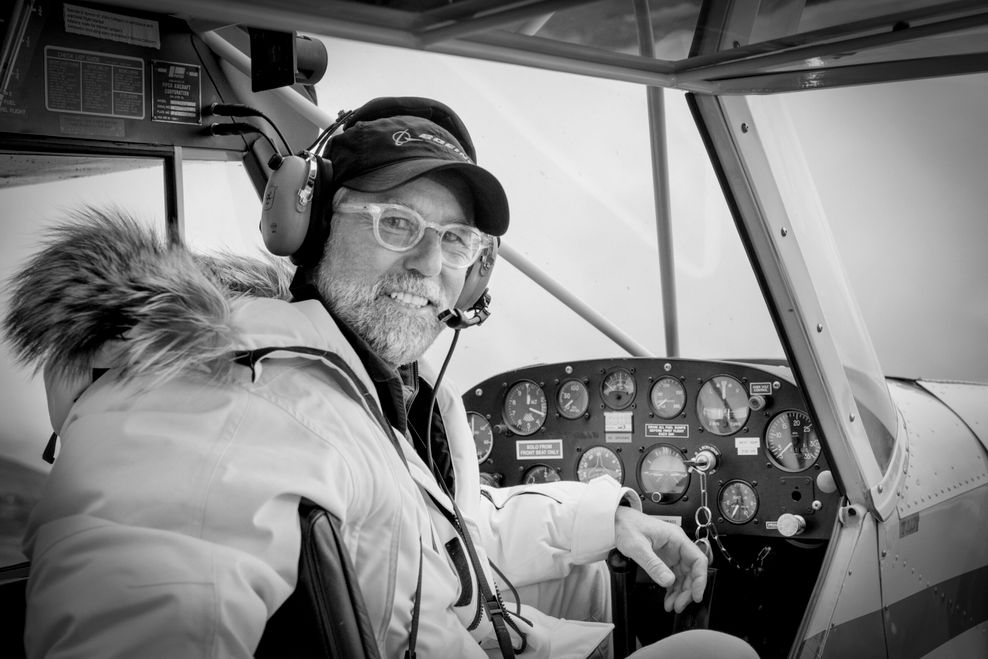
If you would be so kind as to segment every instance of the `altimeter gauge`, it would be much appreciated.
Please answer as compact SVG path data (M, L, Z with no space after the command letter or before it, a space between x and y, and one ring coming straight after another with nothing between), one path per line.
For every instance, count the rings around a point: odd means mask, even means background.
M544 392L538 384L529 380L521 380L512 385L507 392L503 408L503 418L509 429L516 434L524 436L531 435L540 429L545 421L547 414L547 400Z

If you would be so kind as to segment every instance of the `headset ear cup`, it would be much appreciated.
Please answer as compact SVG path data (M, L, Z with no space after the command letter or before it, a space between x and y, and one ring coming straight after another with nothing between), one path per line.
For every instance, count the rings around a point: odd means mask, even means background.
M488 285L498 253L500 238L491 239L489 246L484 248L477 260L468 270L460 296L454 306L456 309L467 310L474 308L483 298L487 290Z
M309 229L313 195L317 172L317 166L314 156L303 157L292 155L284 158L268 179L264 194L260 224L260 229L266 248L272 253L279 256L290 256L302 247Z

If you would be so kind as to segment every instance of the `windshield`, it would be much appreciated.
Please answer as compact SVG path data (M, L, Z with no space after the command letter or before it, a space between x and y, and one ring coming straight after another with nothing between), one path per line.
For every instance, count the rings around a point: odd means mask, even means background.
M988 192L978 180L988 162L983 115L970 109L985 106L985 75L750 98L749 103L789 217L797 235L829 328L863 418L873 452L882 469L890 462L897 421L884 378L888 376L988 381L988 363L983 338L988 327L988 297L983 286L988 270L981 253L988 233L982 220Z
M802 217L820 212L825 216L885 374L900 377L988 381L988 352L983 341L988 332L988 264L982 255L988 236L983 212L988 205L984 174L988 169L988 122L983 111L988 103L988 74L830 90L806 92L752 99L752 108L767 115L759 125L777 127L782 116L791 124L796 140L773 152L775 168L797 172L796 158L804 160L808 179L798 181L802 194L791 197L793 216ZM851 320L838 314L832 321Z

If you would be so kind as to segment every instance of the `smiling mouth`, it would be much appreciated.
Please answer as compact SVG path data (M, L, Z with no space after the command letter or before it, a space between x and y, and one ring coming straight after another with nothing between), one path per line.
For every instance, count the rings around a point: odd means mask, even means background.
M427 298L407 292L391 292L387 294L390 299L397 302L402 305L417 309L426 307L431 303Z

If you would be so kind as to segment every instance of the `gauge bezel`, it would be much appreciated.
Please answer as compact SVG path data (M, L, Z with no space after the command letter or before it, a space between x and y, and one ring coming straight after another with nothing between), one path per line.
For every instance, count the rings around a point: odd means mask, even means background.
M638 391L638 386L634 375L629 368L618 366L610 369L605 372L601 380L599 388L602 403L608 408L612 410L618 411L626 409L631 406L637 397ZM631 392L626 402L619 406L611 403L604 389L609 379L619 373L622 373L626 375L631 383Z
M493 427L489 420L481 413L473 411L468 411L467 416L468 426L470 426L473 435L473 427L470 423L471 417L477 417L486 426L487 430L490 434L490 444L483 456L478 456L478 464L482 463L488 459L493 449L494 441L494 434ZM477 445L476 436L474 436L475 448Z
M548 400L544 390L538 383L530 379L521 379L516 381L508 387L505 393L501 408L502 417L508 429L516 435L525 437L533 435L543 427L548 416ZM507 404L513 391L523 385L532 385L541 397L544 410L542 417L537 426L527 432L517 427L509 418L507 408Z
M772 465L782 471L788 473L801 473L811 469L817 464L822 454L822 446L819 436L816 432L814 423L810 415L801 409L791 408L780 411L771 417L765 427L762 439L765 452ZM781 417L791 413L795 413L807 419L814 428L813 433L816 438L818 449L814 458L811 462L804 467L796 469L789 468L780 463L769 447L769 443L768 436L773 424Z
M685 385L678 377L671 375L662 375L657 378L650 387L648 393L649 406L655 416L663 420L672 420L680 417L686 408L689 398ZM671 415L661 412L654 403L653 395L656 387L665 380L673 381L682 393L683 399L682 404L675 413Z
M742 431L746 426L751 416L751 410L747 402L749 397L745 391L745 386L737 377L725 373L721 373L710 377L705 380L697 390L695 407L695 411L699 425L706 432L718 437L730 437ZM702 392L706 387L718 379L727 379L733 381L745 394L745 406L746 414L744 419L738 427L728 432L721 432L708 426L708 420L701 410Z
M526 468L523 473L521 479L521 484L534 484L550 482L557 482L562 480L558 469L549 465L542 463L536 463ZM538 469L544 469L547 473L551 473L555 476L555 480L545 480L528 482L528 476Z
M583 416L589 411L590 401L590 397L589 390L586 383L582 380L577 378L569 378L562 381L557 387L555 399L557 412L564 418L570 420L574 420ZM560 396L564 388L571 384L577 384L582 390L585 401L581 411L575 415L571 412L565 411L560 400Z
M717 495L717 502L718 510L722 518L729 523L739 526L747 524L756 518L760 505L760 499L757 489L749 482L743 479L737 478L726 482L720 488ZM743 521L735 521L724 511L723 502L723 496L728 487L735 483L743 485L748 488L754 497L755 503L754 510L748 518Z
M616 460L620 469L620 478L616 479L619 483L623 485L627 472L623 461L620 454L614 448L600 444L596 444L589 447L585 450L581 452L576 464L576 476L578 481L583 482L588 482L582 480L579 474L580 470L580 466L585 458L597 449L601 449L610 453Z
M666 499L667 494L661 493L662 499L658 502L652 502L661 505L666 505L675 503L681 500L689 490L691 484L692 474L686 464L686 459L682 451L677 447L666 442L658 442L651 445L644 450L638 461L635 476L640 489L640 493L644 495L647 500L651 501L651 495L658 491L648 489L643 481L642 474L643 465L650 454L655 450L661 447L667 448L671 450L682 460L686 476L685 483L681 492L673 499Z

